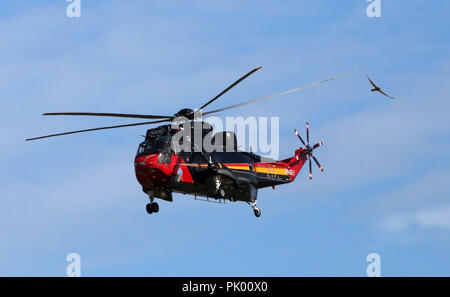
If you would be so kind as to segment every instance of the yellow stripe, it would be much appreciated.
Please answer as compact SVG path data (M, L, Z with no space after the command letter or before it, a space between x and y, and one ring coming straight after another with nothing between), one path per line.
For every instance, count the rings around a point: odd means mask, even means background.
M286 168L278 168L268 167L270 168L264 167L256 167L255 170L258 173L274 174L279 175L288 175L288 172L286 172ZM240 170L244 170L249 171L250 169L249 165L241 166L226 165L229 169ZM205 167L208 165L206 164L189 164L189 166L196 166ZM186 165L188 164L184 164L182 165ZM220 164L219 165L221 168Z
M261 173L283 175L288 175L285 168L278 168L268 167L270 168L262 167L256 167L255 170L257 173ZM238 170L250 170L249 166L239 166L227 165L228 168Z
M285 168L273 168L257 167L256 170L256 172L261 173L275 174L280 175L288 175Z
M236 166L228 165L226 166L230 169L243 170L248 170L246 171L250 170L249 166L248 165L246 166Z

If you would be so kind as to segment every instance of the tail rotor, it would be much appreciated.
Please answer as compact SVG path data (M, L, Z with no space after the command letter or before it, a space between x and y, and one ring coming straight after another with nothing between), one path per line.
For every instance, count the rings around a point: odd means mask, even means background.
M305 154L308 155L309 165L309 178L312 179L312 163L311 158L315 162L319 169L323 172L324 170L320 163L319 162L313 154L313 151L324 144L320 141L311 147L310 145L309 132L309 124L307 121L306 126L306 138L307 142L305 144L305 142L300 135L297 130L293 130L299 139L305 147Z

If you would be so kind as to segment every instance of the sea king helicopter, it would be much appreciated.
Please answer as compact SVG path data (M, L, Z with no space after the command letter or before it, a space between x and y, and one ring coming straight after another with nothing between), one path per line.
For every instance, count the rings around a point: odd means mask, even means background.
M251 206L256 217L260 216L261 212L257 205L258 190L264 188L293 182L305 163L309 161L309 178L312 179L312 160L323 172L323 168L313 154L314 150L322 146L322 141L311 146L309 134L309 124L306 125L306 142L301 136L298 131L294 130L303 147L298 148L292 157L277 161L260 156L252 152L239 151L236 136L233 131L222 131L214 134L212 126L202 120L200 117L291 93L341 77L353 74L360 70L339 75L272 95L209 111L202 111L208 106L235 86L261 68L257 67L241 77L216 96L195 110L188 108L182 109L171 116L159 115L83 112L66 112L44 113L43 116L91 116L151 119L151 121L66 132L26 139L28 141L71 134L101 130L171 122L155 128L147 130L144 141L139 144L134 163L136 177L143 190L148 196L150 201L146 206L146 211L150 214L159 212L159 206L155 198L173 202L173 192L198 196L214 201L242 201L247 203ZM205 137L211 137L210 141L213 149L196 149L199 139L202 144Z

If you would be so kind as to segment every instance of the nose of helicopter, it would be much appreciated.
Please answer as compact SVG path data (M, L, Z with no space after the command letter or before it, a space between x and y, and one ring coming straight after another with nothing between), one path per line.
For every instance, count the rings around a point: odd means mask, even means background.
M144 186L151 186L161 184L167 184L170 180L171 172L171 168L170 163L159 163L158 158L158 154L151 154L153 155L140 156L135 158L134 166L137 179L140 184Z

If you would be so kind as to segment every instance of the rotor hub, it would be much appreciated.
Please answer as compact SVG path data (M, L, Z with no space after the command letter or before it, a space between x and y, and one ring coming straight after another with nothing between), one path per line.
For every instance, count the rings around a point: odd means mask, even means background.
M174 115L175 119L177 117L184 117L190 120L193 120L194 118L194 110L187 108L183 108L185 109L182 109L176 113Z

